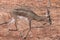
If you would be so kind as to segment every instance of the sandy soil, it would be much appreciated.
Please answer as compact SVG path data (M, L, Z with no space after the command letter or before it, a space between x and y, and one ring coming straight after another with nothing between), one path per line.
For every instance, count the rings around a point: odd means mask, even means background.
M0 40L60 40L60 1L58 0L50 0L51 5L49 5L49 0L17 0L19 1L15 0L0 0L0 24L6 22L10 21L8 24L4 24L0 25ZM30 30L29 34L26 39L22 38L25 37L29 29L29 20L27 18L23 17L24 18L20 17L21 18L17 20L17 26L18 30L16 31L9 31L9 29L11 29L15 30L16 28L14 19L11 17L10 13L12 10L13 9L20 6L21 5L25 5L31 7L32 9L36 14L40 16L41 14L41 16L45 16L47 13L47 11L46 7L51 7L49 8L50 14L50 15L52 23L51 25L47 22L40 22L42 21L38 22L36 20L32 20L32 24L30 25L32 25L31 32ZM45 25L42 24L46 23L45 24Z

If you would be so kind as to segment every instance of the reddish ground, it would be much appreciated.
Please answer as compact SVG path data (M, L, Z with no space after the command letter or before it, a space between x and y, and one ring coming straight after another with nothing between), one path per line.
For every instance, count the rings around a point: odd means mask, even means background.
M9 31L9 29L16 29L14 22L10 23L11 24L6 24L0 25L0 40L60 40L60 0L50 0L51 5L49 5L49 1L47 0L17 0L19 1L15 0L0 0L0 24L4 22L8 21L12 18L10 14L11 10L12 9L17 7L21 5L25 5L31 7L32 7L32 9L36 14L40 16L41 14L42 16L46 15L47 11L46 7L50 7L49 6L51 7L49 9L52 22L52 23L50 26L48 22L38 22L35 20L32 21L32 27L31 32L30 30L28 37L27 35L27 39L23 39L24 36L26 35L29 29L26 28L29 28L29 22L25 19L27 18L21 18L16 21L18 21L17 26L18 24L18 30L16 31ZM34 27L41 27L39 28L32 28ZM47 23L44 25L42 24ZM23 37L21 37L22 35ZM25 30L26 29L28 30Z

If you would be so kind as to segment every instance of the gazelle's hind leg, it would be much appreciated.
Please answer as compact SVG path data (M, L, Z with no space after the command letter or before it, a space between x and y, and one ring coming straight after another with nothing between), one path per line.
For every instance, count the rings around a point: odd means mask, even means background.
M29 20L29 29L25 37L23 38L26 39L29 34L29 33L31 30L31 20Z
M11 14L11 15L15 20L15 25L16 29L15 30L13 29L8 29L11 31L17 31L18 30L17 25L17 15Z

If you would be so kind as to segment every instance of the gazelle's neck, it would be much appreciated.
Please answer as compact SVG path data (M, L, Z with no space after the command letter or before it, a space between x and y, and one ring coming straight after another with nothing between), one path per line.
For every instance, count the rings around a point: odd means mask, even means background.
M38 21L46 21L47 18L44 16L35 16L34 19Z

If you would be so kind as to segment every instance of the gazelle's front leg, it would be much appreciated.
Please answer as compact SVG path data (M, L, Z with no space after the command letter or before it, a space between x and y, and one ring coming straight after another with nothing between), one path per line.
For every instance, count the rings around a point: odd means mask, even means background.
M17 25L17 15L12 14L12 16L15 20L15 25L16 29L15 30L13 29L9 29L9 31L17 31L18 30Z
M29 20L29 29L25 37L23 38L26 39L29 34L29 33L31 30L31 20Z

